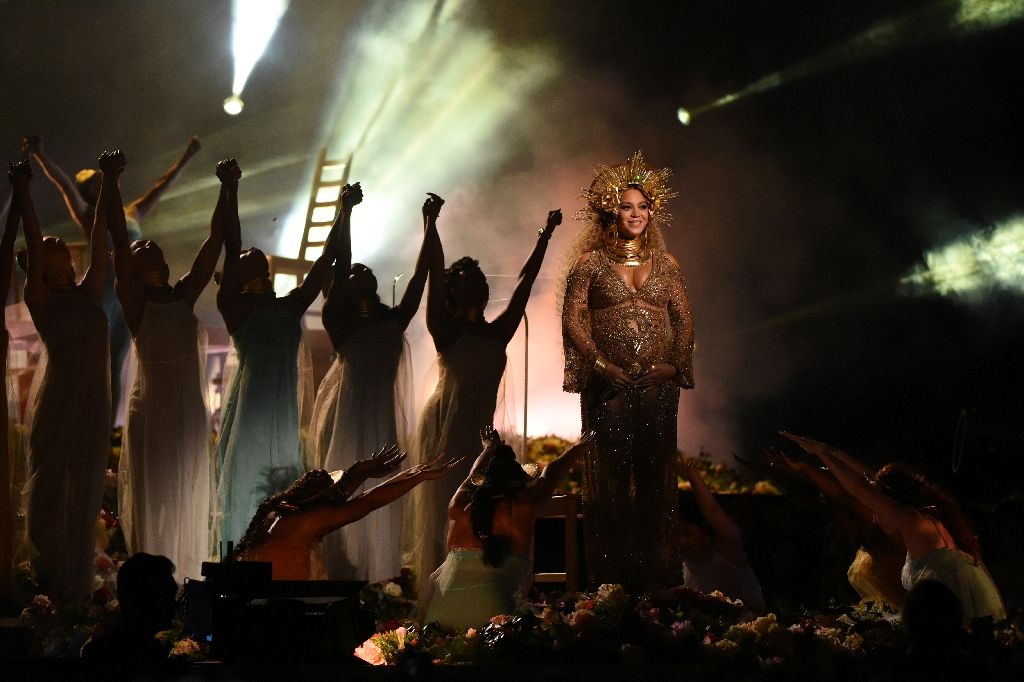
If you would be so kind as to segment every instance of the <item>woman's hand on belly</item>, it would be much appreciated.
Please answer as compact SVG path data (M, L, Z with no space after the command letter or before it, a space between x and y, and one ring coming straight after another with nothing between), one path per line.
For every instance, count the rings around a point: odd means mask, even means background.
M651 366L648 372L639 377L634 384L638 387L647 387L659 385L673 379L676 375L678 371L674 364L667 363L658 363Z

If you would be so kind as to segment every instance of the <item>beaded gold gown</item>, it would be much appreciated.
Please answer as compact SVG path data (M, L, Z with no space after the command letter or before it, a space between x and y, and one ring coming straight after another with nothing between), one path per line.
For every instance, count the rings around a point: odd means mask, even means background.
M587 561L592 583L621 583L629 590L642 590L654 583L669 585L680 582L681 563L674 538L678 501L676 481L676 423L680 388L692 388L693 321L680 269L664 251L653 250L651 276L634 292L614 270L606 253L596 250L572 268L567 279L562 321L565 360L564 391L580 393L583 429L597 431L595 452L583 460L583 502ZM655 363L672 363L678 370L674 379L657 386L616 391L593 369L598 355L636 377Z

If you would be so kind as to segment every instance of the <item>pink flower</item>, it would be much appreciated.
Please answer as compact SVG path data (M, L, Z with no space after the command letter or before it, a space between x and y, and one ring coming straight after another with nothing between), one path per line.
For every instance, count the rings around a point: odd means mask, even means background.
M577 630L582 634L587 634L596 631L599 626L599 620L592 610L584 609L577 609L570 617L569 621L571 626Z
M490 623L496 625L501 626L512 620L512 616L504 614L499 614L494 616L490 619Z
M386 661L381 651L373 641L372 637L365 641L362 646L356 648L354 652L355 656L373 665L384 665Z
M408 632L407 628L403 626L395 629L395 635L397 639L398 643L398 650L404 650L405 642Z
M677 621L671 624L671 630L674 636L681 636L687 634L693 630L692 623L688 620L683 621Z

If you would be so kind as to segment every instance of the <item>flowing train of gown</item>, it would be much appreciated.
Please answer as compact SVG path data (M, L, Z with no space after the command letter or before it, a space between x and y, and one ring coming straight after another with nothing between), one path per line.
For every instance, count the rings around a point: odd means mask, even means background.
M467 475L480 448L479 429L493 423L498 390L506 363L505 346L501 341L464 333L453 344L438 354L439 376L437 386L422 410L415 448L415 465L429 461L442 452L450 457L467 456L453 472L440 479L420 485L412 492L411 536L406 544L411 552L404 562L414 569L420 598L426 597L430 583L429 576L446 558L447 511L450 500Z
M384 444L404 445L407 440L403 393L409 382L404 376L408 364L403 362L405 343L403 331L397 320L391 316L379 322L362 326L336 350L337 357L322 381L317 395L310 432L310 445L316 466L329 470L348 469L356 460L364 459ZM401 568L401 548L400 537L404 506L401 498L361 519L325 536L323 546L327 575L330 580L378 580L397 576ZM368 481L360 490L372 488L379 481Z
M56 599L81 599L91 594L94 576L95 528L102 499L105 472L110 453L110 379L107 319L101 307L83 289L50 293L45 318L34 321L46 353L46 364L31 412L26 490L28 535L38 554L33 560L33 566L43 592Z
M569 272L563 310L563 347L565 355L565 390L580 393L583 431L596 430L596 450L582 462L587 562L593 584L621 583L631 592L645 589L653 583L677 584L681 564L674 538L678 501L676 466L677 417L680 388L692 388L693 323L680 270L664 251L654 250L650 276L638 290L632 291L614 270L605 252L596 251ZM674 380L650 387L636 387L614 392L593 367L599 356L637 377L653 364L670 363L678 369Z
M210 496L211 478L209 423L204 396L204 355L201 351L199 322L186 302L180 300L167 303L147 302L141 326L134 342L138 363L138 373L129 398L119 477L120 518L130 554L141 551L167 556L176 566L177 579L201 577L201 562L210 559Z
M238 543L262 499L291 484L305 468L302 451L299 421L299 349L302 338L301 316L289 311L257 307L232 336L238 361L222 412L222 427L218 448L218 493L220 520L220 540Z

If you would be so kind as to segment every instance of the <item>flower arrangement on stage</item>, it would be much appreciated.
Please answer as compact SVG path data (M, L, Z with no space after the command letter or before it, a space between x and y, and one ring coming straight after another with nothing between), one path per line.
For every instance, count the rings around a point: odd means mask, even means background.
M559 596L519 613L496 616L479 627L460 632L448 631L434 624L423 626L411 621L377 633L357 648L354 655L373 665L395 664L402 656L420 656L440 664L511 664L529 661L533 664L634 665L649 664L679 666L698 677L754 675L770 667L784 678L827 679L838 671L862 672L903 655L907 644L895 614L882 605L860 604L841 614L802 613L754 616L743 605L720 594L709 595L683 588L631 597L618 585L602 585L597 591ZM1006 658L1024 653L1024 634L1018 621L1011 621L996 629L986 645L1003 651Z
M360 593L360 604L373 614L376 627L380 630L392 630L411 618L416 608L416 595L413 574L409 568L403 568L400 576L390 579L367 584Z

